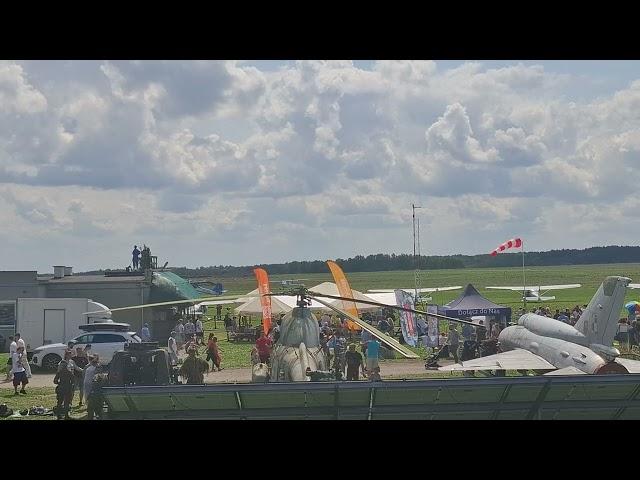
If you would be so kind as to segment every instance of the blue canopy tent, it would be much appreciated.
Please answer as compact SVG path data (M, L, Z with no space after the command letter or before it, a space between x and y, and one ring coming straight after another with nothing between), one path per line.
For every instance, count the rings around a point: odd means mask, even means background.
M488 317L492 320L498 322L501 327L506 327L511 318L512 309L492 302L481 295L473 285L468 284L460 296L456 299L443 306L438 307L439 314L455 318L467 319L473 316L484 316Z

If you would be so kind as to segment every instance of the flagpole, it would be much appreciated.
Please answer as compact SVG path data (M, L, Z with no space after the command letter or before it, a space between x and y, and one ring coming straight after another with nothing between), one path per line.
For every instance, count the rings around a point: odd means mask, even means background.
M522 239L521 243L522 259L522 263L523 285L523 304L525 312L523 313L526 313L526 287L525 266L524 245L524 241Z

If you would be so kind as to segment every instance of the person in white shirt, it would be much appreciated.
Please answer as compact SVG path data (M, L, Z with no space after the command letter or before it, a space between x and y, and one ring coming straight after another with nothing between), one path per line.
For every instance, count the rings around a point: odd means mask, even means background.
M27 348L26 344L24 340L18 332L16 335L16 340L18 348L22 346L25 358L24 365L26 373L28 378L32 378L32 375L27 355Z
M99 363L99 357L96 355L91 358L90 364L86 368L84 378L84 390L85 396L88 404L88 399L90 394L93 383L94 378L96 373L98 373Z
M24 348L19 346L16 352L12 353L12 363L13 383L15 395L19 395L17 393L26 394L25 386L28 384L28 380L25 369L24 364L26 361L26 355L24 355ZM22 389L18 393L18 387L21 383Z
M204 345L204 333L202 321L198 319L195 324L195 330L197 343L200 344Z
M9 336L10 345L9 350L9 357L7 363L9 367L7 372L6 381L10 381L12 378L12 356L17 350L17 344L14 339L14 336Z
M184 328L184 324L183 326L182 320L179 320L177 324L175 329L176 335L175 339L177 344L178 349L182 348L183 345L185 341Z
M177 365L178 361L178 350L177 343L175 338L176 336L176 332L172 331L168 340L168 351L170 359L172 365Z

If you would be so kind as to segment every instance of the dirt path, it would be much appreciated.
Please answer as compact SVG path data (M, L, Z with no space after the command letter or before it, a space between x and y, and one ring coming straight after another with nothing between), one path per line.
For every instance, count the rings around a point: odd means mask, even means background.
M383 378L400 378L404 375L414 378L419 375L423 375L427 376L423 360L404 360L400 361L380 361L381 373ZM209 372L205 377L205 383L211 384L216 383L249 383L251 380L251 368L242 368L224 369L220 372ZM54 374L48 373L39 373L34 371L32 376L29 380L29 387L54 387L53 381ZM11 381L4 381L4 377L0 383L0 388L13 388ZM453 363L451 360L441 360L439 364L444 365Z

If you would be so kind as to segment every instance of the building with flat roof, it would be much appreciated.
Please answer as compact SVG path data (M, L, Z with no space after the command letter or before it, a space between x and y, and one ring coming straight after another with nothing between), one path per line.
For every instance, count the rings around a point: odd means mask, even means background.
M16 298L87 298L105 305L110 308L115 308L152 303L194 299L194 304L201 295L187 280L169 271L146 270L145 272L127 271L108 271L103 275L74 275L71 267L63 266L54 266L54 274L39 274L35 271L0 271L0 349L4 339L15 332L16 325L15 310ZM112 317L114 322L129 323L134 331L140 331L144 323L149 323L152 337L162 343L167 338L174 324L176 310L170 306L113 312ZM186 308L187 303L179 308Z

